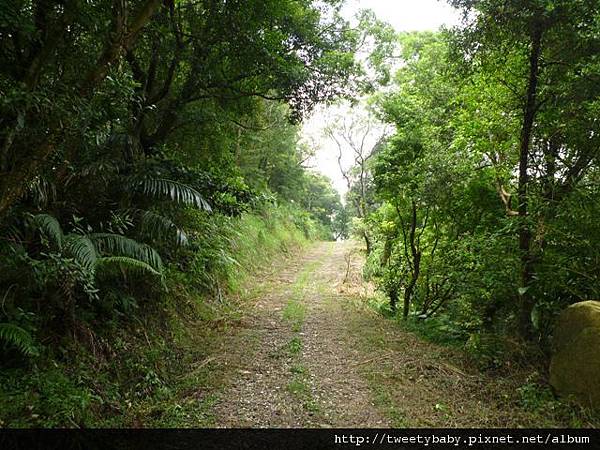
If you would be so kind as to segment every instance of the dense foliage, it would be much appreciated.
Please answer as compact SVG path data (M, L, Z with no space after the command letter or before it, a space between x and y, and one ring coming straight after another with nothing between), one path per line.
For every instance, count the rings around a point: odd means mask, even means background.
M491 336L517 336L546 345L557 312L573 302L597 298L600 292L599 224L599 105L600 68L598 64L600 7L597 2L550 1L502 2L478 0L453 2L465 11L465 26L452 32L403 34L400 38L403 64L394 76L392 88L375 97L379 119L394 126L394 131L370 163L378 209L368 218L375 243L367 269L388 297L391 310L438 327L438 334L482 347Z
M0 10L0 258L2 265L0 276L0 342L3 360L21 361L72 337L93 343L95 334L108 321L138 314L134 311L167 296L170 279L184 273L197 292L221 296L221 289L231 285L242 268L235 251L240 239L257 237L235 235L247 215L269 222L274 214L282 227L293 226L308 238L332 239L345 224L340 199L327 179L304 168L312 150L300 142L297 122L316 104L351 92L367 80L353 56L363 32L352 28L339 16L340 1L191 1L124 0L104 1L3 1Z
M479 352L481 363L497 364L496 350L517 338L546 350L556 314L570 303L600 297L600 118L600 6L597 0L452 0L464 13L464 25L451 31L396 34L370 12L362 12L354 28L341 17L342 0L0 0L0 363L0 426L87 426L93 412L103 425L135 425L134 409L170 395L165 380L186 369L208 343L191 334L206 317L217 328L228 311L227 294L239 288L243 277L276 256L313 239L331 240L349 237L351 224L367 249L366 273L386 296L386 312ZM340 151L338 162L349 191L344 206L329 179L308 169L313 150L300 137L299 123L319 104L342 98L355 104L367 94L372 117L343 117L326 128ZM178 409L157 412L156 424L181 425ZM355 167L342 168L342 152L350 150Z

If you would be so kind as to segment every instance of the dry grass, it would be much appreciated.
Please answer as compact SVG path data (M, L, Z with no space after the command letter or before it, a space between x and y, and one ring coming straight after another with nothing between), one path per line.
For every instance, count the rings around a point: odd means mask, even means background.
M275 267L254 282L260 289L248 289L257 295L249 296L243 319L224 336L214 354L222 355L208 363L200 362L201 370L211 367L219 374L221 389L206 394L216 398L211 411L214 426L225 427L497 427L593 427L600 423L582 411L554 399L545 388L534 367L515 364L502 373L481 372L471 358L462 350L432 343L404 329L402 325L379 315L368 305L374 289L362 281L362 254L350 243L322 243L310 250L304 257L291 260L283 267ZM302 309L302 320L289 320L297 317L291 312Z

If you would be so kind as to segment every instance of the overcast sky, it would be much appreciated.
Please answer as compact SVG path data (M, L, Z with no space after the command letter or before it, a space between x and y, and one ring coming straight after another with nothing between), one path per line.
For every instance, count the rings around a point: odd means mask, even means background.
M372 9L378 18L391 24L398 32L405 31L416 31L437 30L441 25L451 26L459 24L459 13L443 0L348 0L342 12L350 21L360 9ZM323 130L333 116L340 114L352 114L351 110L341 111L337 108L319 108L305 123L303 129L303 137L318 150L311 162L312 167L332 179L334 186L343 196L347 189L346 184L340 172L337 160L338 151L336 145L330 140L323 136ZM351 152L344 151L344 165L348 166L351 162ZM374 135L373 140L379 137Z

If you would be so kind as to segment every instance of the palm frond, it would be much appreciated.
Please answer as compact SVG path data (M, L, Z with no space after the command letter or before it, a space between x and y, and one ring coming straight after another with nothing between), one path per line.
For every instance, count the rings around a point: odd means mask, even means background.
M38 350L30 333L24 329L14 324L8 323L0 323L0 340L16 348L23 354L27 356L34 356L38 354Z
M88 236L98 251L103 254L119 256L135 259L146 264L151 266L157 273L162 273L162 261L159 254L152 247L121 235L108 233L93 233Z
M173 201L182 204L191 205L207 211L212 211L211 207L201 194L193 187L176 181L159 178L146 178L142 179L137 179L131 182L131 186L135 189L151 197L160 198L168 197Z
M97 252L93 242L85 235L69 234L65 239L65 249L68 254L80 262L85 266L90 269L95 266L97 258Z
M40 230L50 239L54 241L57 245L59 249L62 248L64 240L64 235L62 229L59 222L54 216L47 214L38 214L31 217L34 226Z
M111 256L109 257L102 257L97 260L96 267L99 272L108 271L112 268L117 268L124 272L143 273L149 273L158 276L162 276L161 272L157 271L150 265L143 261L133 258L122 256Z

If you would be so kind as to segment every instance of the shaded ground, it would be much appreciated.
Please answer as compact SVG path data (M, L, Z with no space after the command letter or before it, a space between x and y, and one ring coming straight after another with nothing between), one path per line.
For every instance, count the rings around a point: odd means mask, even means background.
M524 380L509 377L491 378L470 367L459 351L426 342L365 306L364 300L369 294L360 277L362 258L351 242L338 243L319 243L304 255L254 282L256 303L241 321L238 329L223 341L219 354L227 353L227 358L219 363L221 373L228 380L211 408L215 427L427 427L590 426L584 419L559 415L545 406L543 411L535 411L522 405L522 395L516 391Z

